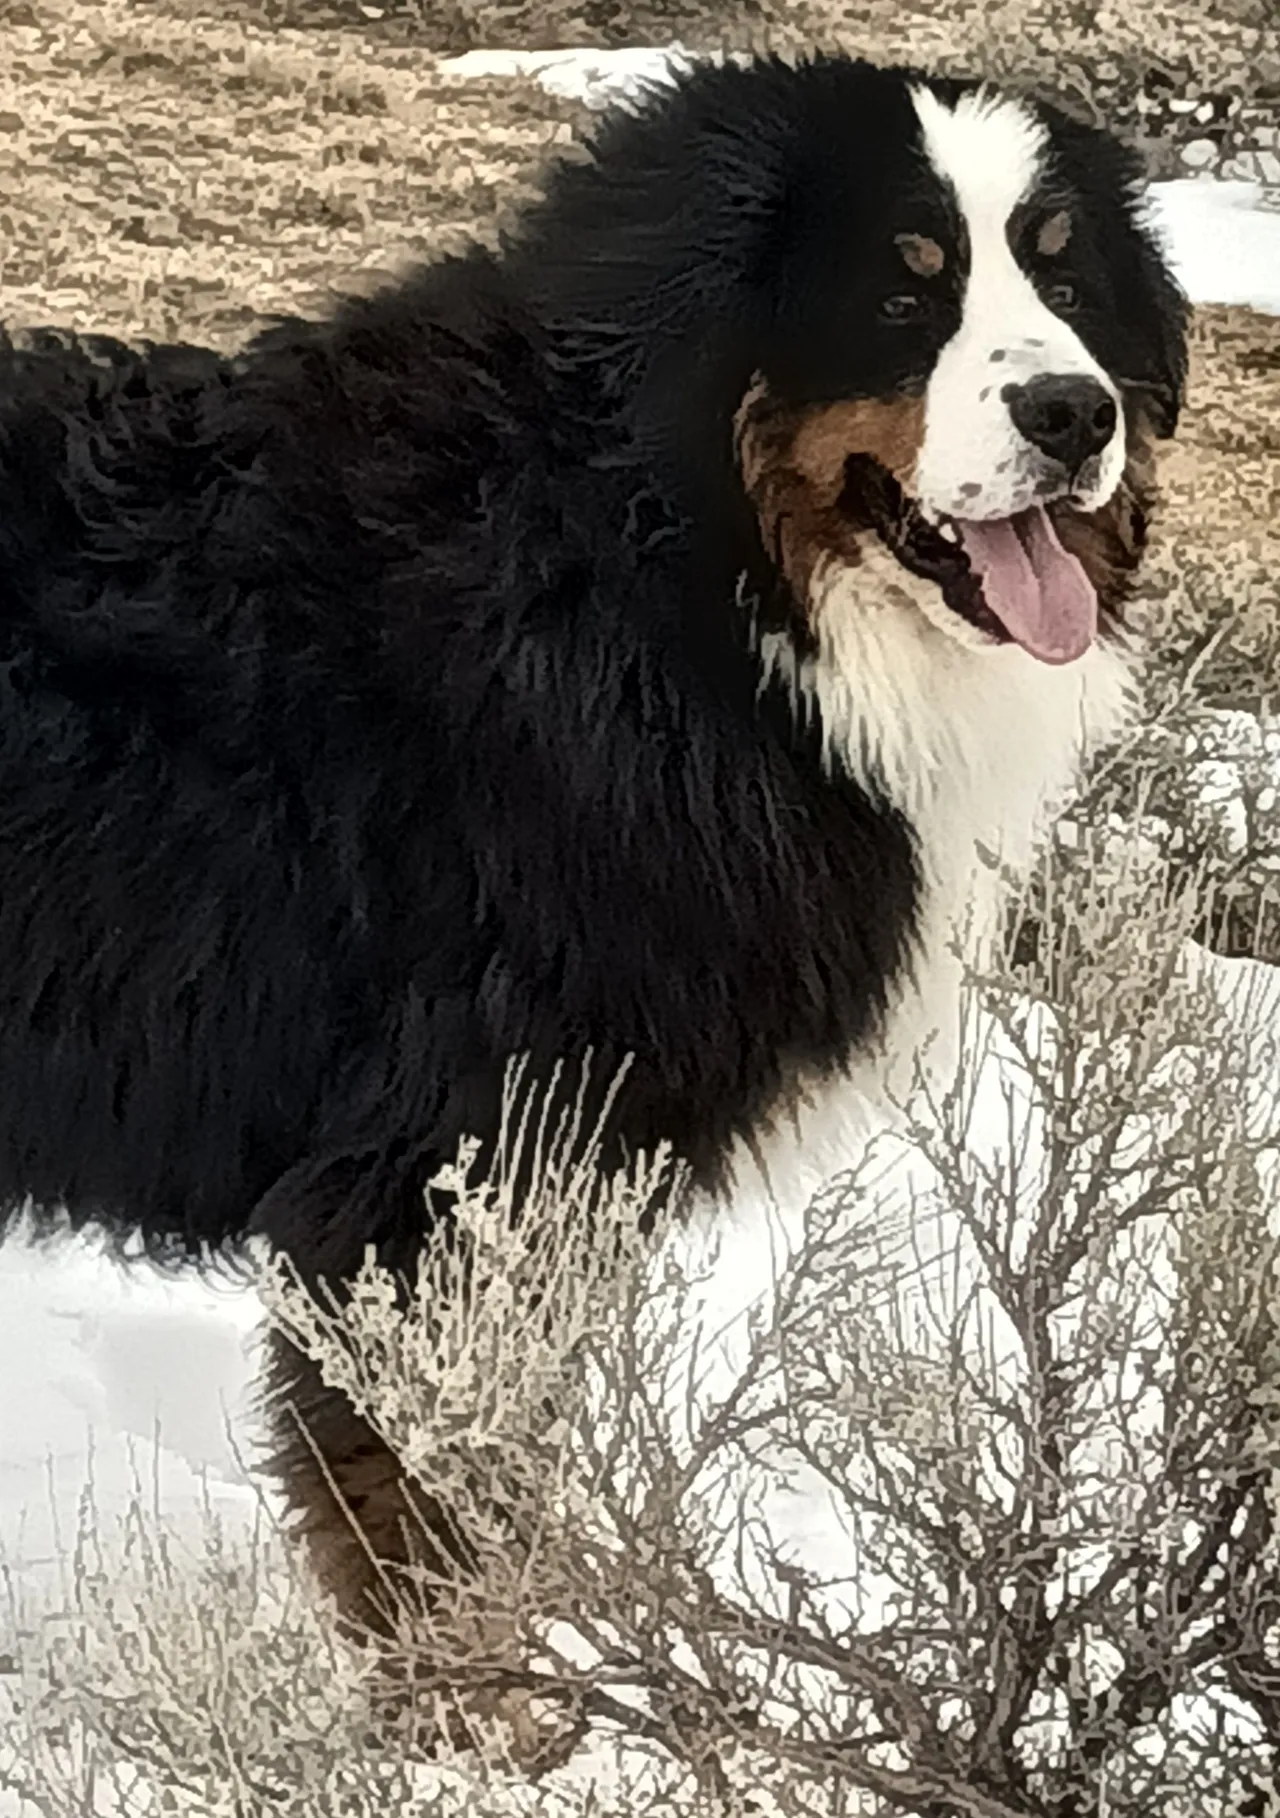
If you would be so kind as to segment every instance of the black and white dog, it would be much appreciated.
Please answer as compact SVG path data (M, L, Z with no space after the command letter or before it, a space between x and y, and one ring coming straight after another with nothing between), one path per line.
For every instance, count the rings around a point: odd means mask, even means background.
M606 1133L605 1164L667 1139L705 1190L722 1186L737 1146L764 1143L798 1097L840 1080L882 1086L947 1010L949 930L963 912L981 940L999 909L983 851L1019 866L1090 742L1121 726L1127 690L1115 619L1144 541L1153 439L1173 431L1184 379L1185 304L1140 220L1136 160L1109 137L1044 106L964 83L827 57L703 68L604 123L584 158L560 166L500 250L444 260L328 321L277 326L237 357L47 334L4 347L0 369L0 1207L141 1236L155 1255L198 1254L262 1232L313 1277L351 1274L371 1243L392 1267L411 1269L425 1229L450 1209L424 1185L465 1134L493 1139L506 1062L528 1054L536 1074L590 1049L602 1080L631 1060ZM320 1576L354 1609L372 1580L330 1480L386 1557L403 1550L395 1465L340 1398L282 1348L275 1385L308 1420L327 1466L282 1423L281 1471L311 1533Z

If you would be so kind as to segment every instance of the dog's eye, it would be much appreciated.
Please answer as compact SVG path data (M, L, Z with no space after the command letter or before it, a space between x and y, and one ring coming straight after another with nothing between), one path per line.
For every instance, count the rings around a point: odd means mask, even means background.
M880 313L883 318L892 322L903 322L913 319L923 312L925 305L924 298L910 293L901 293L882 298L880 305Z
M1050 308L1060 311L1071 311L1079 304L1079 293L1076 286L1068 280L1058 279L1046 287L1045 300Z

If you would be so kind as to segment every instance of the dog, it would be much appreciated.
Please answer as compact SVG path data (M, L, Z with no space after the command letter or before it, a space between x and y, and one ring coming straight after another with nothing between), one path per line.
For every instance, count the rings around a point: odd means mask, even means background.
M429 1182L467 1135L493 1146L507 1062L525 1055L536 1077L589 1050L602 1078L626 1069L605 1129L601 1167L669 1143L698 1193L731 1193L736 1155L768 1146L797 1102L901 1081L957 984L952 931L992 939L1007 873L1023 868L1092 745L1122 731L1132 696L1122 614L1153 506L1153 444L1174 432L1184 385L1187 306L1142 218L1136 156L1052 105L973 82L820 55L702 66L607 117L490 249L472 246L320 321L279 321L236 356L46 331L4 341L0 384L0 1211L46 1230L93 1225L163 1261L218 1258L256 1234L290 1256L306 1281L341 1283L372 1250L403 1274L451 1211ZM321 1581L348 1615L375 1622L376 1561L406 1561L404 1489L391 1454L314 1368L282 1342L271 1359L279 1475Z

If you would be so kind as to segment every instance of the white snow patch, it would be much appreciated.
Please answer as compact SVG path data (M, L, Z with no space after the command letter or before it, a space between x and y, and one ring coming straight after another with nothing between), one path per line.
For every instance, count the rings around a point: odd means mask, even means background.
M475 50L440 62L441 72L462 78L533 77L549 94L581 101L590 108L602 109L637 97L650 87L668 85L696 60L678 41L667 47L605 49L577 48L536 51L504 50Z
M1153 183L1147 192L1151 219L1164 243L1175 274L1193 302L1247 305L1268 313L1280 314L1280 193L1252 182L1189 178Z
M74 1536L77 1506L91 1478L96 1507L108 1521L123 1515L140 1484L146 1501L184 1529L208 1503L228 1514L252 1511L257 1498L235 1454L242 1449L253 1462L247 1420L252 1369L248 1341L259 1320L253 1295L193 1279L170 1279L143 1265L125 1270L113 1264L94 1243L70 1238L40 1250L16 1236L0 1251L0 1558L48 1588L61 1548Z

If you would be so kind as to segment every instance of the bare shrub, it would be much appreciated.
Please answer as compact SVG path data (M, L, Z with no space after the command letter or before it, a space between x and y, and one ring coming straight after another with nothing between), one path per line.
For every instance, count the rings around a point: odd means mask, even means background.
M749 1221L667 1232L655 1256L636 1237L638 1214L676 1166L659 1154L602 1183L590 1129L551 1120L534 1081L512 1074L506 1150L483 1177L468 1146L447 1178L474 1251L464 1283L455 1256L431 1253L406 1318L394 1310L394 1284L367 1267L348 1308L317 1305L279 1264L263 1281L271 1315L339 1381L425 1489L447 1497L485 1559L477 1581L420 1586L390 1647L345 1648L283 1573L215 1549L194 1579L136 1535L129 1578L84 1568L78 1617L27 1659L23 1713L6 1732L28 1785L63 1787L38 1810L73 1812L74 1760L163 1789L126 1810L249 1814L399 1811L678 1811L1080 1818L1267 1818L1280 1772L1280 1274L1270 1229L1278 1128L1273 1023L1241 1002L1237 976L1188 942L1205 902L1137 848L1043 877L1030 956L983 982L960 1075L946 1092L923 1095L778 1237L761 1296L742 1308L725 1292L762 1252ZM482 1755L414 1769L414 1722L465 1711ZM513 1227L511 1180L529 1143L539 1160L532 1216ZM549 1769L530 1807L511 1758ZM398 1699L407 1728L386 1727Z
M1266 1081L1275 1082L1267 1026L1223 999L1220 975L1187 942L1204 900L1161 867L1115 856L1041 888L1042 954L1030 969L989 979L968 1048L971 1057L951 1091L909 1113L811 1206L771 1288L718 1360L699 1310L695 1247L674 1235L665 1268L646 1269L631 1232L636 1181L549 1230L537 1221L538 1270L557 1255L556 1283L585 1284L569 1316L532 1324L505 1290L485 1306L454 1313L425 1400L401 1375L362 1410L417 1473L423 1469L405 1433L449 1430L450 1447L434 1449L422 1482L462 1498L469 1521L501 1503L507 1511L495 1552L532 1695L563 1701L579 1724L604 1723L680 1760L721 1803L767 1790L778 1810L1246 1810L1262 1769L1275 1769L1280 1551L1274 1521L1280 1457L1277 1241L1267 1230L1279 1120ZM486 1274L527 1268L524 1244L510 1238L501 1182L453 1183L491 1254ZM837 1519L820 1566L787 1542L783 1484ZM474 1655L469 1679L452 1633L418 1632L427 1680L444 1691L485 1681ZM433 1409L487 1409L485 1439L496 1461L475 1504L457 1417L437 1426ZM271 1292L295 1339L332 1361L336 1325L322 1332L296 1289ZM589 1292L602 1230L620 1212L615 1241L628 1266ZM370 1302L341 1322L366 1358L384 1314ZM555 1408L538 1448L520 1435L532 1401ZM485 1401L519 1359L529 1396ZM491 1687L517 1684L509 1656L491 1666ZM430 1299L414 1315L428 1334L439 1329Z

